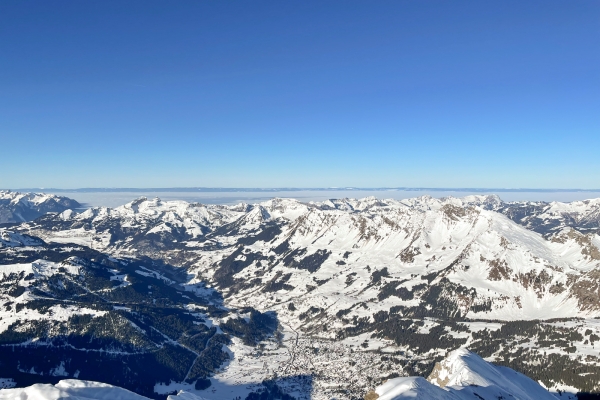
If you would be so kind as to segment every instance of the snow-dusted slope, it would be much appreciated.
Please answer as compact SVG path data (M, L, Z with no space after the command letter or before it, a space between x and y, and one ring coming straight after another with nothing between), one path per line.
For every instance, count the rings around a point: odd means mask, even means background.
M23 193L8 191L0 191L0 223L12 223L32 220L44 214L51 212L55 213L66 210L80 207L79 203L66 197L40 193Z
M247 307L241 310L223 306L223 300L219 293L203 284L188 284L185 271L155 260L116 258L82 246L47 243L37 240L37 246L0 247L0 388L28 385L34 382L46 382L67 377L103 382L119 386L151 398L172 393L175 389L197 390L197 381L204 383L234 356L229 347L234 339L251 351L260 342L273 337L277 326L276 315L263 313ZM29 389L24 396L43 389L59 396L63 393L46 386ZM245 396L254 389L245 387L235 391ZM220 388L216 396L222 396L226 388Z
M52 303L48 309L27 309L27 305L40 298L35 293L43 293L47 296L55 291L66 290L73 285L70 281L73 277L82 277L83 273L80 262L76 257L59 263L51 262L44 260L39 260L29 263L6 265L0 265L0 279L7 288L0 292L0 301L9 306L0 310L0 333L10 333L19 327L19 324L25 324L30 321L36 323L67 323L72 317L81 315L96 316L102 316L107 312L71 303Z
M0 248L5 247L35 246L40 245L44 242L39 239L28 235L20 234L0 227Z

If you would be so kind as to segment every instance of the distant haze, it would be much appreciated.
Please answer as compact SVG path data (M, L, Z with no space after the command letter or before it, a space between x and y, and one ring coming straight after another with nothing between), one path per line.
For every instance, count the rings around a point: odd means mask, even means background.
M332 189L328 188L298 189L195 189L191 188L117 189L79 189L68 190L35 188L17 190L52 193L72 198L78 201L85 207L101 206L114 207L122 205L142 196L150 198L158 197L164 200L180 200L210 204L216 204L259 203L276 197L287 198L294 198L305 202L344 198L361 198L372 196L382 199L404 199L428 195L438 198L451 196L456 197L463 197L469 195L497 194L503 201L555 201L568 202L600 197L600 190L576 190L488 189L469 189L465 188L449 189L424 188L404 189Z

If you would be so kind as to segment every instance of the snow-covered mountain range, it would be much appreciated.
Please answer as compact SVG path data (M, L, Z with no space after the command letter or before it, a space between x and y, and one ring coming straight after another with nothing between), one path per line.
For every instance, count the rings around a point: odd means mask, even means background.
M78 214L70 210L57 214L49 214L33 222L21 225L18 230L54 242L73 242L113 254L128 256L143 255L176 263L212 282L227 293L235 292L235 298L244 298L247 292L260 289L265 299L285 287L287 296L335 298L333 292L339 293L334 306L326 308L332 313L343 312L353 305L377 298L377 310L388 310L392 307L409 307L408 313L435 317L460 315L468 318L526 319L596 315L600 309L597 269L600 264L600 237L596 232L599 226L600 200L565 204L531 205L540 212L524 215L517 211L525 206L520 203L502 203L496 196L471 196L461 199L424 197L400 201L369 198L358 200L334 200L321 203L304 203L288 199L275 199L258 205L216 206L142 199L117 208L93 208ZM447 294L453 303L434 310L420 309L418 299L430 298L431 286ZM358 314L348 310L348 318Z
M468 348L486 359L514 369L553 390L590 391L600 390L600 350L594 347L600 339L600 219L600 199L568 203L504 202L495 195L437 199L426 196L402 201L367 198L304 203L293 199L276 199L253 205L222 206L142 198L117 208L95 207L80 213L70 209L41 216L0 232L0 260L5 271L6 311L3 321L24 321L56 314L66 333L76 329L70 316L91 314L101 327L106 315L117 312L121 321L141 326L136 316L143 304L145 319L164 311L164 293L169 290L169 306L179 310L202 309L196 316L228 338L223 358L200 375L180 377L175 371L170 382L153 379L156 397L181 388L213 400L228 390L245 396L253 390L278 390L298 398L356 398L375 388L380 382L409 375L430 376L451 350ZM118 339L118 351L124 351L124 340L137 351L167 344L147 333ZM499 393L429 388L422 379L402 378L403 387L442 393L447 396ZM30 311L41 297L80 302L74 309L52 304L52 314ZM90 306L80 283L112 306ZM190 331L165 336L185 348ZM195 391L194 379L210 379L212 389ZM134 291L135 310L119 292ZM458 352L455 360L480 360L476 355ZM276 317L277 329L269 331L268 315ZM81 370L64 365L68 377ZM242 322L259 328L250 335ZM58 359L48 367L47 372L62 365Z
M74 209L80 207L80 204L74 200L66 197L40 193L23 193L8 191L0 191L0 224L22 222L32 220L50 212L61 212L68 209Z

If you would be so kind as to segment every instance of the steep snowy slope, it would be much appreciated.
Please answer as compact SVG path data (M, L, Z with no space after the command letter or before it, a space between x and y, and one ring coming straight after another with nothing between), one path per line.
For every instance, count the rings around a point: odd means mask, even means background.
M449 400L491 400L504 399L527 400L557 400L555 396L533 380L509 368L499 367L485 361L478 356L464 349L459 349L450 353L444 360L437 364L428 379L417 377L405 377L392 379L375 389L376 396L372 393L369 399L386 400L402 400L407 399L426 400L430 399Z
M0 191L0 223L14 223L32 220L40 216L50 212L54 213L61 212L68 209L72 209L80 207L80 203L66 197L48 194L34 193L23 193L8 191Z
M555 396L533 380L509 368L494 365L487 362L475 354L465 349L457 349L449 354L445 359L437 364L428 379L433 384L459 394L473 393L473 398L486 399L511 398L522 400L556 400Z

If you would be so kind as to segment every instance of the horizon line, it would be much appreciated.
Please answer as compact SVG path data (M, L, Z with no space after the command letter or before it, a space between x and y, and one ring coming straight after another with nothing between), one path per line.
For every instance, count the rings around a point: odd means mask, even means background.
M204 192L276 192L289 191L293 192L306 191L414 191L465 192L538 192L542 193L563 192L600 192L600 189L562 188L472 188L464 187L454 188L432 187L313 187L300 188L298 187L255 188L249 187L244 188L226 187L167 187L159 188L155 187L143 188L132 188L128 187L114 188L91 188L74 188L70 189L60 188L30 188L8 189L0 189L16 192L30 192L41 191L90 193L97 192Z

